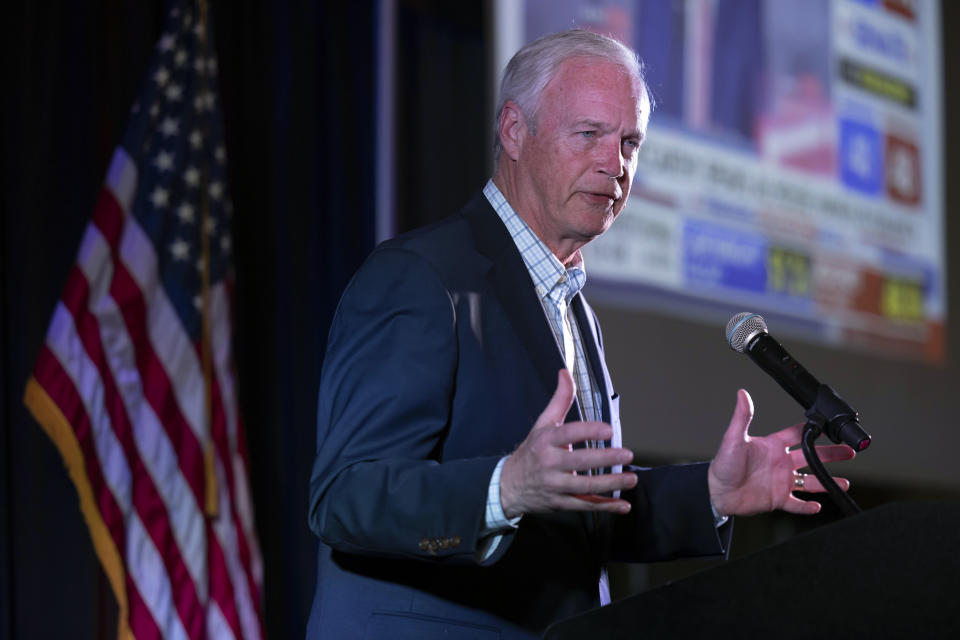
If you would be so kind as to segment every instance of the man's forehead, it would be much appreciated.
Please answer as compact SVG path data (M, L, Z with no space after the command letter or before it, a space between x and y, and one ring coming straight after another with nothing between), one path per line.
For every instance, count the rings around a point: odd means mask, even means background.
M594 83L608 83L612 86L620 86L631 91L635 99L644 103L648 102L643 81L632 70L620 63L602 58L572 57L565 60L559 65L555 74L548 84L561 83L573 83L574 87L584 87Z
M600 58L572 57L562 62L547 87L547 92L551 89L571 103L587 104L594 100L601 101L608 100L611 95L625 103L628 102L635 111L643 129L649 117L650 104L643 81L627 67L616 62ZM589 113L571 115L578 118L589 119Z

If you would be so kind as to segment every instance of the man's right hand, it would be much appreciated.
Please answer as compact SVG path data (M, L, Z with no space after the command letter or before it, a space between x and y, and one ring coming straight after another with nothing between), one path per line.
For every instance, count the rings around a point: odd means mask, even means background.
M574 398L574 383L568 370L560 369L555 393L526 438L506 460L502 468L500 489L501 503L505 516L511 518L527 513L562 511L598 511L625 514L630 510L630 502L601 494L633 488L637 483L636 474L629 472L595 475L577 475L577 472L629 464L633 457L632 451L624 448L572 448L572 443L594 440L610 440L613 434L611 425L601 422L563 422Z

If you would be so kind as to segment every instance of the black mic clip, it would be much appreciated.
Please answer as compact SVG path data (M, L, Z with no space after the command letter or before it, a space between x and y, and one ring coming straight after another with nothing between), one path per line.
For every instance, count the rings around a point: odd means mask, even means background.
M836 444L846 444L856 451L864 450L870 443L870 437L860 426L858 413L837 395L835 391L826 384L820 384L814 401L805 414L807 421L803 429L801 447L808 465L841 510L846 515L854 515L862 510L834 481L820 460L814 445L815 439L824 433Z
M818 426L820 432L825 433L830 440L836 444L846 444L856 451L861 451L867 448L871 442L871 438L860 426L858 413L837 394L832 388L825 384L820 384L814 401L808 410L804 414L807 419Z

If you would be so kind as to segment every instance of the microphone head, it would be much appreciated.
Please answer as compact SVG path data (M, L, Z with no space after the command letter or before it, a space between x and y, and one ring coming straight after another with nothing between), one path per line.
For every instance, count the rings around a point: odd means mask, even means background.
M728 344L730 348L740 353L744 353L752 339L762 333L767 333L767 327L763 318L758 314L747 312L742 312L733 316L727 323L725 333Z

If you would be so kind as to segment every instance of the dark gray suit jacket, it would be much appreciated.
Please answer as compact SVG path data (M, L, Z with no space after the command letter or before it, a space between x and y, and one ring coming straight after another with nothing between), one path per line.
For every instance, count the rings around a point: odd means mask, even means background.
M524 516L517 530L506 535L493 556L478 564L476 558L489 481L497 461L524 439L553 394L563 361L525 266L507 230L482 194L454 217L379 245L345 290L331 329L319 393L317 454L311 478L309 524L320 539L317 587L308 627L310 638L537 638L549 623L598 606L598 578L603 564L610 561L656 561L681 556L723 553L728 531L717 531L709 504L705 463L638 470L638 488L624 494L634 505L628 516L563 513ZM595 379L603 389L603 419L620 430L618 399L604 361L602 340L596 318L581 294L573 304ZM580 420L576 402L566 419Z

